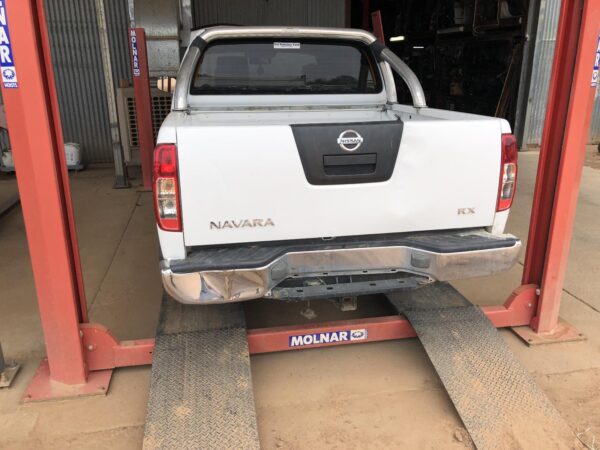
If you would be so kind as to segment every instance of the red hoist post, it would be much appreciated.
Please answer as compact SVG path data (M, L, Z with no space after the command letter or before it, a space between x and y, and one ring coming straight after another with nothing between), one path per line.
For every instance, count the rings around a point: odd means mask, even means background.
M375 36L381 43L385 44L385 38L382 20L381 12L382 11L378 10L371 13L371 18L373 33Z
M600 59L600 3L596 0L563 0L558 27L557 38L536 182L522 284L536 286L537 307L529 327L514 331L530 344L581 339L582 335L570 325L558 319L581 179L599 73Z
M41 364L25 394L24 401L106 393L113 367L151 363L153 340L117 342L103 326L88 323L88 319L66 162L46 24L42 0L0 0L0 62L2 78L2 91L15 163L17 179L46 348L47 357Z
M152 156L155 142L154 139L151 92L145 32L143 28L135 28L131 27L129 31L130 52L133 80L136 111L136 121L138 133L141 169L142 169L143 189L151 190L152 176Z

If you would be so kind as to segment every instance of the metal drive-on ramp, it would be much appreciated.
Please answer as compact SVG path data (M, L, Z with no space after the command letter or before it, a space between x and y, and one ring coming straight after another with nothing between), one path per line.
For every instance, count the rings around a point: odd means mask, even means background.
M573 448L575 438L569 427L546 396L510 350L496 329L479 308L469 302L447 283L437 283L425 288L387 296L395 308L409 320L417 334L474 443L479 450L533 448Z
M244 314L241 304L219 305L198 307L181 305L164 295L154 354L143 449L259 449L259 445Z

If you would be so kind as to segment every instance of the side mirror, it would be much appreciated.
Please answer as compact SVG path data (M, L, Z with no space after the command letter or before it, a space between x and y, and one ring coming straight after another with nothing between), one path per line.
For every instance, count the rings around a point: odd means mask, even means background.
M163 76L158 78L157 83L157 89L161 91L169 93L173 93L177 82L176 78L165 76Z

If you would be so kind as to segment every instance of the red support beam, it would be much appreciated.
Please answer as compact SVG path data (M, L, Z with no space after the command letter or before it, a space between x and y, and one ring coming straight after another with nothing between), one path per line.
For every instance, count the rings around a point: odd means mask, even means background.
M540 333L550 333L558 327L559 311L580 183L596 88L591 81L599 42L600 22L600 3L590 0L563 0L559 23L546 117L544 127L523 277L523 284L540 285L540 296L537 313L531 325L534 331Z
M71 195L66 158L64 151L64 141L59 108L57 94L55 89L50 89L47 93L49 103L52 109L53 126L56 145L59 150L58 155L61 169L59 173L61 185L64 195L63 203L67 221L69 234L69 242L72 258L72 266L74 270L75 281L77 289L80 321L84 323L89 321L86 298L82 272L78 242L77 233L71 199ZM45 67L45 71L49 86L54 87L56 86L52 63L49 36L43 0L37 0L38 23L40 28L40 38L43 50Z
M68 186L68 179L58 115L50 60L44 26L39 23L43 18L42 0L12 0L5 3L7 24L9 30L17 82L12 86L2 82L2 91L10 133L17 178L41 319L52 380L66 384L81 384L86 382L87 374L79 331L79 322L85 319L84 299L80 283L76 237L73 233L72 214Z
M101 325L93 324L85 324L80 327L83 334L83 345L86 357L86 363L91 371L111 369L119 367L124 367L151 364L154 347L154 339L142 339L130 341L123 341L119 342L110 332L107 328Z
M88 324L86 304L61 126L43 4L43 0L11 0L0 3L0 24L10 43L2 42L2 90L16 170L17 179L46 348L47 358L42 362L25 394L25 401L107 393L113 367L150 363L154 341L148 340L117 342L103 326Z
M273 352L365 343L416 337L416 333L407 319L399 315L323 323L319 324L278 327L248 330L247 335L248 345L250 354L257 354ZM535 286L521 286L511 297L505 306L498 306L482 307L482 311L496 327L508 327L529 325L536 308ZM291 345L293 337L330 332L343 332L360 331L360 339L295 346Z
M152 173L152 157L155 141L154 137L152 111L152 102L145 32L143 28L129 28L130 51L136 110L136 114L140 154L140 161L142 170L143 184L144 189L151 189Z
M385 38L380 9L371 13L371 18L373 29L373 33L378 40L383 44L385 44Z
M396 315L392 316L344 321L340 321L318 324L268 328L248 330L247 337L250 354L257 354L293 350L373 342L416 337L416 333L408 321L403 317ZM360 340L297 346L290 346L290 339L296 336L331 332L352 331L354 330L366 330L365 338Z
M369 24L370 12L370 0L363 0L361 1L362 5L362 23L361 25L364 30L369 30L370 28Z
M333 322L310 325L300 325L247 330L247 336L250 354L255 354L298 349L382 341L416 337L416 333L406 318L399 315ZM82 337L86 364L90 371L106 371L114 368L151 364L155 345L155 339L143 339L128 341L118 341L105 326L95 324L82 324L80 328ZM530 285L517 289L505 306L490 306L482 307L482 311L497 328L529 325L536 308L537 298L535 294L536 286ZM291 336L336 331L343 331L351 329L367 329L366 339L297 347L290 347L289 340Z

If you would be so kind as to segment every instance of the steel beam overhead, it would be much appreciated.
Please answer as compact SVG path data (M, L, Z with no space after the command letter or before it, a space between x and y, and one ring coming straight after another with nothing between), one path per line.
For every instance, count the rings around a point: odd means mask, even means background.
M153 129L152 105L146 39L144 28L135 28L131 27L129 31L130 51L132 67L136 112L136 117L139 140L140 156L144 189L151 189L152 167L152 155L155 143Z

